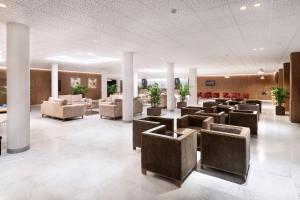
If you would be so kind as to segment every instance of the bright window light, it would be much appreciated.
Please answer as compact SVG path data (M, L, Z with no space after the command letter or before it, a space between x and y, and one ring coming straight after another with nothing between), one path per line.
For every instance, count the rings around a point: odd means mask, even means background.
M59 56L47 57L46 60L56 61L61 62L71 63L82 64L92 64L101 63L116 62L120 60L119 58L105 57L90 56L86 57L80 56L73 56L61 55Z

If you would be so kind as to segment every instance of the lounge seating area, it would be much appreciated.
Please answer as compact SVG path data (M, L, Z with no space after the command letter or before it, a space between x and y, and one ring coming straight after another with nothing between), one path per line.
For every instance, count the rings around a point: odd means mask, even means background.
M0 0L0 200L300 200L300 0L155 0Z

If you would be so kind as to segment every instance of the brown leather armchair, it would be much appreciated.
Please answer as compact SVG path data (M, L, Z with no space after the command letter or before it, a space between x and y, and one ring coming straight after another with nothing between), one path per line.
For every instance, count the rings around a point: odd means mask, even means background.
M187 128L192 129L197 131L197 146L198 150L201 150L201 129L209 129L211 123L214 123L214 119L211 117L196 115L185 115L180 118L177 119L177 130L176 132L180 134L182 132Z
M197 115L209 117L213 117L214 119L214 123L223 124L225 124L226 120L226 115L224 111L217 113L205 113L201 111L199 111L194 114Z
M203 107L207 108L205 110L205 112L209 113L214 112L212 107L219 105L222 105L218 102L209 101L203 102Z
M205 107L195 106L189 106L181 108L181 116L189 114L193 114L191 115L196 114L194 113L201 111L199 112L203 112L207 109Z
M233 126L217 124L211 124L210 130L203 130L201 144L202 148L201 155L201 168L208 167L217 169L221 170L242 176L246 180L248 172L250 160L250 132L249 128Z
M258 116L257 111L245 111L235 110L229 113L229 124L232 125L246 127L250 128L251 135L253 135L257 136L258 128Z
M169 131L167 130L166 126L163 125L144 132L142 134L141 163L142 173L146 175L147 170L158 174L171 179L174 180L176 185L180 188L183 181L193 170L197 164L197 156L196 131L192 130L187 131L182 135L170 135Z
M260 100L248 99L250 100L246 100L246 104L258 104L259 106L259 110L261 114L262 110L262 102Z
M259 104L239 104L241 105L237 105L237 110L244 111L257 111L258 119L259 120L260 111Z
M133 148L135 151L136 147L141 147L141 136L142 132L153 128L162 125L166 125L166 129L170 131L174 131L174 119L172 118L167 118L154 116L151 116L143 118L137 120L133 120L132 130L133 136L132 135L133 141Z

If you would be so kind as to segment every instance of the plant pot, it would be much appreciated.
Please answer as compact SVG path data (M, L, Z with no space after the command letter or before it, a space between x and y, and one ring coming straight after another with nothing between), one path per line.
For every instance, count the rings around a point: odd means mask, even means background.
M282 106L276 106L275 109L276 113L275 111L276 115L280 115L284 116L285 114L285 108Z
M159 107L151 107L147 108L147 115L150 116L160 116L161 114L161 108Z
M179 108L179 109L183 107L187 107L187 102L177 102L177 108Z

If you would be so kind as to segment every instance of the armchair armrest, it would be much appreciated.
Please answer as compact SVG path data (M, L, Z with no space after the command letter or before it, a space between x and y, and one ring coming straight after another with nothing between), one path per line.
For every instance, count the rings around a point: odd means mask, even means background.
M210 124L214 123L214 118L213 117L209 117L203 121L202 124L202 128L205 129L210 129Z
M189 123L189 116L187 115L185 115L183 116L179 117L181 118L177 118L177 128L184 128L188 127Z

